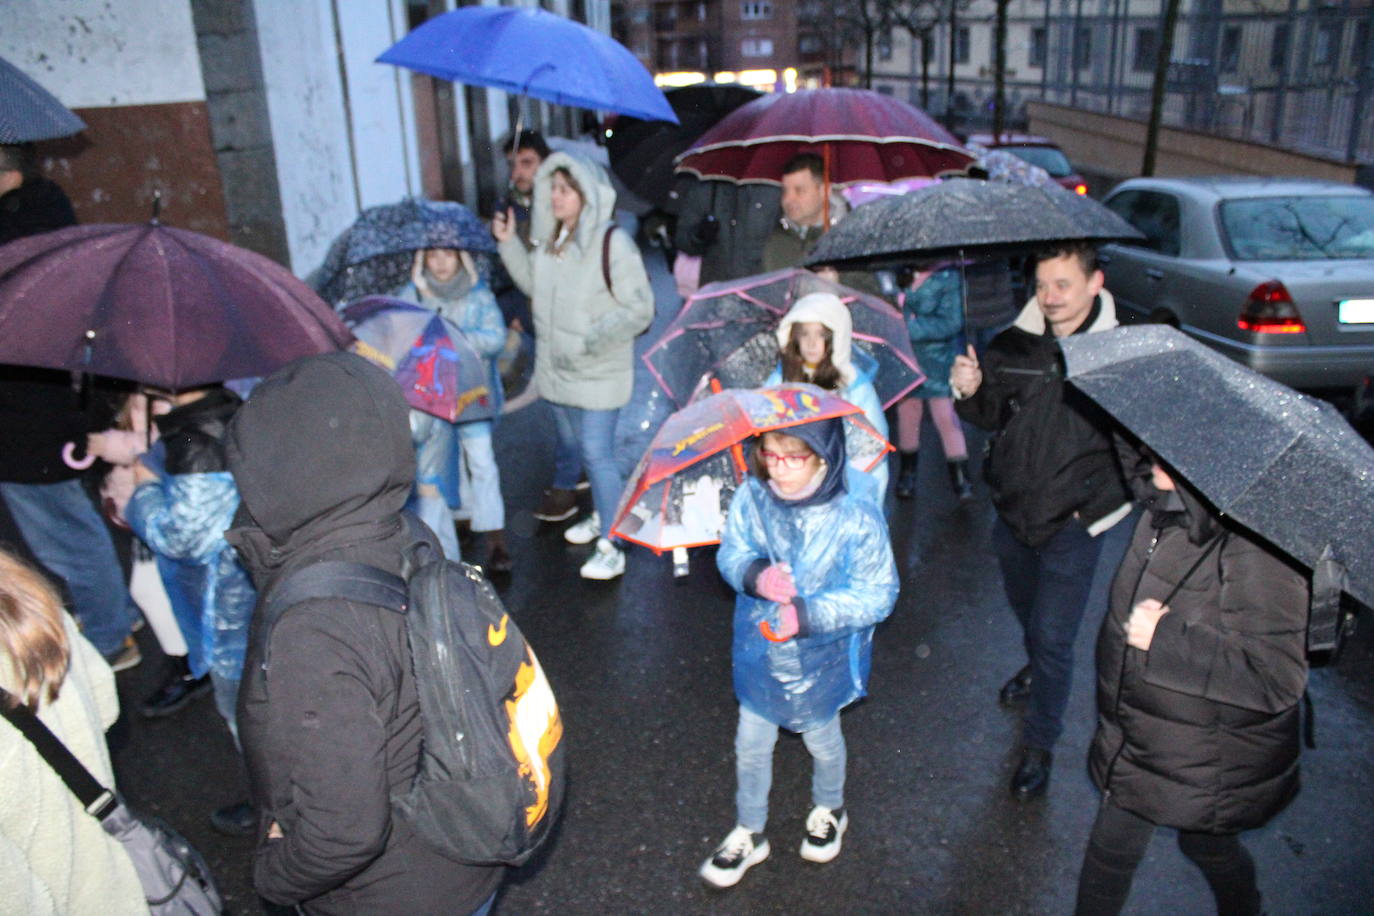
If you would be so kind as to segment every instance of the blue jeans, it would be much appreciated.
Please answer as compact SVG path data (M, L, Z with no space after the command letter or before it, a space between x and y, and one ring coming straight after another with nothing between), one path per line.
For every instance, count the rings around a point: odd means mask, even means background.
M1090 594L1095 568L1102 546L1101 538L1094 538L1076 521L1069 522L1047 542L1034 549L1019 542L999 517L993 529L993 543L1003 573L1005 594L1023 630L1023 640L1031 671L1030 695L1023 721L1022 744L1050 751L1062 732L1062 722L1072 683L1075 638Z
M737 779L736 806L738 823L753 832L762 833L766 825L768 810L768 797L771 786L773 752L778 732L778 726L741 706L735 744ZM847 756L838 713L821 726L802 733L804 744L813 758L812 803L835 810L844 806L843 794Z
M582 466L586 468L591 486L593 505L599 516L601 537L608 537L624 483L614 455L614 436L618 410L592 410L551 403L555 419L560 451L555 452L556 464L560 456L575 448L581 459ZM570 481L558 477L567 467L556 467L554 487L571 490L576 484L576 476Z
M130 594L109 532L78 478L49 484L0 482L0 492L29 549L45 568L65 581L72 597L73 611L86 638L107 658L119 651L138 612Z

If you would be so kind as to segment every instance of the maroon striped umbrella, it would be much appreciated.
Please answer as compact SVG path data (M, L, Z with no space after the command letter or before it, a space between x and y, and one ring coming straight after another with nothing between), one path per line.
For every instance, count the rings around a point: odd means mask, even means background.
M143 224L106 224L75 226L14 241L0 247L0 363L60 368L125 379L174 390L232 379L265 375L298 357L341 349L350 343L353 335L320 297L287 270L264 256L194 232L166 227L155 221Z
M861 181L888 181L962 171L975 159L953 136L923 111L898 99L868 90L826 87L787 94L769 94L736 109L699 138L678 160L678 171L692 173L701 178L780 184L783 165L796 153L815 152L827 160L830 184L842 186Z

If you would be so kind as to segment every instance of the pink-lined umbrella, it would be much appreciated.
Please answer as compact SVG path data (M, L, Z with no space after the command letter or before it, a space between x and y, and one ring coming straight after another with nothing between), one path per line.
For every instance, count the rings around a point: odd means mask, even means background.
M778 363L779 353L774 332L791 305L801 296L820 291L836 293L849 307L853 324L853 342L856 361L873 360L873 385L884 406L890 406L926 379L915 358L901 313L884 300L826 280L804 269L790 269L707 285L690 298L662 336L645 353L643 359L662 388L678 406L686 405L708 376L727 388L754 388L763 384Z
M265 375L298 357L342 349L353 336L323 300L287 270L264 256L197 233L163 226L155 221L142 224L97 224L71 227L20 239L0 247L0 362L71 370L125 379L174 390L228 380Z
M826 158L828 183L842 186L862 181L890 181L964 171L974 158L970 152L962 148L957 139L923 111L903 101L867 89L824 88L785 94L770 94L737 108L704 134L678 158L678 171L691 173L701 178L779 184L784 163L799 152L815 152Z

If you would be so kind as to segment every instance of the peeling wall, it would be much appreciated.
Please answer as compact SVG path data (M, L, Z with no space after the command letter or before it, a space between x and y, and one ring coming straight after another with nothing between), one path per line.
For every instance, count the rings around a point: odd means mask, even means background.
M154 191L162 192L164 221L222 238L228 237L223 194L210 140L203 81L189 6L185 0L140 0L136 3L107 0L3 0L4 29L0 29L0 54L41 84L86 121L88 129L75 137L36 144L44 170L68 191L81 222L137 222L150 218Z

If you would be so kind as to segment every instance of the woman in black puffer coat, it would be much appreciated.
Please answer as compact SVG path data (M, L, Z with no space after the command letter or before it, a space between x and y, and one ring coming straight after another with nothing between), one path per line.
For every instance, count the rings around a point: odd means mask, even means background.
M1177 828L1181 850L1205 873L1221 914L1249 914L1261 911L1253 861L1238 839L1240 831L1261 826L1285 806L1298 791L1299 705L1306 683L1305 634L1310 592L1305 574L1248 535L1218 520L1189 487L1155 462L1152 467L1152 499L1112 586L1109 611L1097 642L1099 720L1089 759L1091 776L1104 795L1085 856L1077 897L1078 914L1118 913L1125 903L1135 869L1156 826Z

